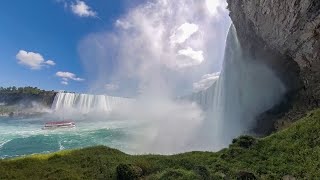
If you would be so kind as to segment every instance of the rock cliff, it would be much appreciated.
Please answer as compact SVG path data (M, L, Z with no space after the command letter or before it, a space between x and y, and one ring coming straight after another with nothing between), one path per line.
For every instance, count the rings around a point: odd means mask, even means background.
M260 61L270 66L287 87L287 95L282 103L258 117L258 123L256 131L263 134L268 133L276 129L280 129L284 127L304 115L306 111L320 106L320 0L227 0L231 18L237 30L239 40L244 51L244 55L250 60L255 61Z

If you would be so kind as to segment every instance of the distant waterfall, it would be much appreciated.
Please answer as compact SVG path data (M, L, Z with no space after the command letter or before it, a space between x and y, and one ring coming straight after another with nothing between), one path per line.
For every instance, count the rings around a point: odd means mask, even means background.
M199 133L200 137L204 141L199 146L203 146L206 150L207 144L205 143L211 142L211 147L218 149L224 147L230 143L232 139L247 132L251 127L255 125L255 117L261 113L267 110L280 101L286 91L284 85L266 65L259 63L259 59L250 59L243 56L240 44L238 40L236 31L233 25L230 28L227 39L223 68L219 78L211 87L204 91L196 93L188 97L193 101L198 103L206 113L206 119Z
M53 110L58 110L71 109L79 111L83 113L96 112L110 112L115 108L122 105L128 104L132 100L128 98L116 97L104 95L93 95L85 94L65 93L59 92L55 97L52 107Z

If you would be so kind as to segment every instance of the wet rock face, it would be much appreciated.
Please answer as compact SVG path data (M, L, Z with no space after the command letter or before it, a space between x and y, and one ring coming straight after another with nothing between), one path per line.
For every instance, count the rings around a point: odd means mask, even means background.
M293 121L301 116L306 111L320 106L320 0L315 0L227 0L231 18L237 30L239 40L244 51L244 55L250 60L255 61L260 61L266 64L274 71L287 87L288 91L288 96L294 97L290 103L293 108L286 113L287 117L285 117L288 121Z
M319 64L320 48L320 1L316 0L284 0L280 1L260 0L236 0L238 1L228 0L230 11L231 9L231 17L236 25L244 22L238 22L239 18L246 21L245 24L250 24L253 31L271 48L277 50L282 54L287 54L295 60L299 64L300 68L303 68L311 66L316 63ZM243 17L238 17L239 14Z

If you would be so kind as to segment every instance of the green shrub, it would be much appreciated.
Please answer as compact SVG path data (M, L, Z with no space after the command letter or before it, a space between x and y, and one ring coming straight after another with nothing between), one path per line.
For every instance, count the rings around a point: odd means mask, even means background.
M200 177L196 175L193 171L189 171L181 169L169 169L167 170L166 170L160 175L159 180L193 180L200 179Z
M210 179L210 173L208 169L206 167L202 166L196 166L194 169L194 170L201 178L202 179L206 180Z
M237 146L243 148L249 148L256 144L257 143L257 139L251 136L246 135L242 135L244 136L241 136L235 139L233 139L232 144L232 146Z
M139 179L143 174L143 172L141 168L137 166L130 164L119 164L116 169L117 173L117 179L120 180L132 180Z

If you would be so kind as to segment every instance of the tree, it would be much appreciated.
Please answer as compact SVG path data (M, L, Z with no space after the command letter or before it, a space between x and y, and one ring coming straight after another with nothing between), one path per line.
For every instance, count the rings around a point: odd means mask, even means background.
M18 91L16 90L18 89L14 86L10 89L14 92Z

